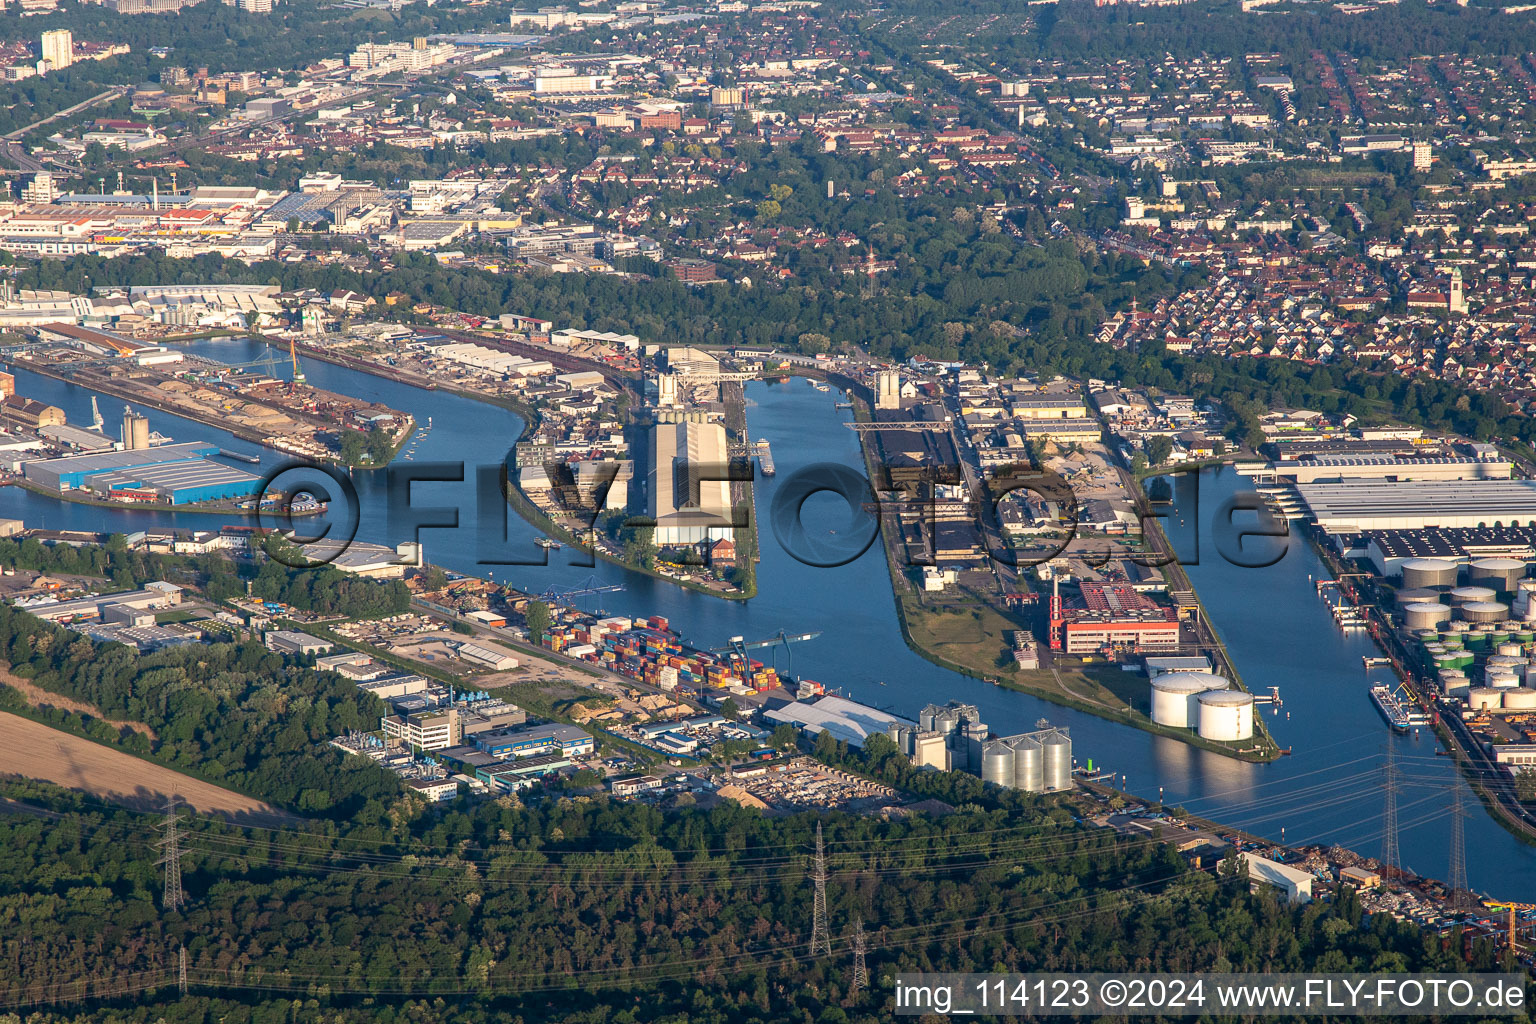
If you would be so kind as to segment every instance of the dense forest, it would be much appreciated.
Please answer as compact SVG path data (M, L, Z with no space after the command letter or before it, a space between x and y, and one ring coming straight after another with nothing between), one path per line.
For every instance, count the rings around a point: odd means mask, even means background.
M892 821L833 813L824 816L832 957L809 955L811 888L807 871L816 817L771 818L734 805L666 812L647 806L555 797L524 807L510 800L430 814L405 803L336 836L194 824L184 870L190 903L182 912L160 912L152 820L17 783L2 791L46 812L0 816L0 842L14 854L0 863L0 920L26 925L0 929L0 1002L73 1001L83 1006L28 1021L535 1021L859 1021L885 1019L890 980L898 972L928 970L1402 971L1466 969L1458 937L1435 938L1381 914L1367 921L1352 896L1295 909L1249 887L1232 866L1195 872L1162 843L1082 827L1054 799L1036 798L1011 811L967 805L947 816L916 815ZM865 923L871 991L851 992L850 929L855 918ZM189 997L177 997L174 964L180 947L187 948ZM1493 967L1491 948L1474 948L1472 966Z

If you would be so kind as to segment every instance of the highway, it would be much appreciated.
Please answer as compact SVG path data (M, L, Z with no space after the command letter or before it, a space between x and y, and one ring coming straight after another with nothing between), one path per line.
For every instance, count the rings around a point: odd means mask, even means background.
M90 107L126 94L128 88L119 86L112 88L5 135L0 142L0 158L24 172L37 172L45 169L44 164L26 153L19 141L32 131L55 120L66 118Z

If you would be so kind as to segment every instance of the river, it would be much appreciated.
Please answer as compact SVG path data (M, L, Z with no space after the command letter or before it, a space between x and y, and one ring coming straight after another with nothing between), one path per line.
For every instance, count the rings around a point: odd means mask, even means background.
M1324 571L1315 554L1298 536L1279 563L1264 569L1241 569L1218 556L1211 521L1223 499L1246 485L1230 470L1202 474L1199 483L1199 563L1186 568L1249 689L1261 694L1278 685L1284 709L1262 712L1274 739L1295 752L1269 765L1247 764L957 675L922 659L902 642L880 543L837 569L807 566L786 554L768 526L767 511L777 490L800 466L835 461L862 471L857 438L828 394L797 378L786 384L748 384L750 435L769 439L779 473L757 483L762 546L757 598L728 603L607 564L577 565L578 551L550 552L548 565L482 565L473 483L416 483L413 505L457 507L460 527L421 531L427 558L451 570L491 576L525 590L585 586L588 577L626 589L576 602L616 613L661 614L697 645L820 629L823 637L793 648L794 670L860 700L913 718L924 703L954 699L977 704L994 732L1027 731L1040 717L1071 728L1075 755L1123 773L1129 790L1254 832L1293 843L1335 842L1372 857L1382 851L1383 765L1389 743L1398 763L1399 843L1406 866L1442 879L1448 871L1452 785L1465 791L1468 878L1474 889L1498 897L1536 903L1536 850L1519 842L1488 816L1426 730L1405 737L1392 734L1369 699L1361 656L1375 652L1367 637L1340 633L1311 582ZM311 360L304 366L310 383L410 412L427 430L406 446L415 463L460 460L494 466L504 460L523 425L516 415L486 404ZM11 487L0 489L0 513L36 527L131 531L155 524L217 529L228 517L121 511L66 504ZM410 536L391 528L384 500L384 472L359 472L360 539L393 544ZM89 423L90 391L23 371L17 374L19 393L63 407L72 423ZM228 449L262 455L268 468L283 458L209 427L150 411L152 428L181 440L211 440ZM1193 551L1194 489L1181 488L1168 529L1180 554ZM244 338L192 343L189 350L228 362L252 361L264 346ZM807 503L804 519L811 531L840 529L848 514L839 501L821 496ZM526 562L541 560L537 531L511 514L507 524L507 550ZM109 430L114 432L123 402L101 398Z

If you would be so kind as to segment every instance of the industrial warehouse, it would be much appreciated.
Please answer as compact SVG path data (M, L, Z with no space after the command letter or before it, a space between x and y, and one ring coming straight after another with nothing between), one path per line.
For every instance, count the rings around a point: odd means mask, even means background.
M655 523L655 544L665 547L732 539L730 487L728 472L729 457L724 426L704 419L704 413L674 413L663 410L652 432L652 453L648 492L649 516Z
M261 488L261 478L244 471L214 462L209 457L219 453L217 445L201 442L185 442L150 448L100 452L24 463L22 469L25 480L52 492L88 491L109 500L184 505L257 496Z
M1505 480L1384 481L1352 479L1338 482L1297 484L1296 491L1308 517L1327 534L1375 530L1505 526L1519 524L1536 525L1536 480Z

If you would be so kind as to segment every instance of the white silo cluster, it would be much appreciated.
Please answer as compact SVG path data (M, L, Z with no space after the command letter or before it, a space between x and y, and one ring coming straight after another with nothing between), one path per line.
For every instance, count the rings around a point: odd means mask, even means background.
M1233 742L1251 739L1254 727L1253 718L1254 700L1251 694L1230 687L1227 679L1214 673L1187 671L1161 674L1151 680L1151 718L1157 724L1175 728L1193 728L1202 738L1225 742Z
M1034 732L989 740L981 747L981 781L1004 787L1039 793L1064 791L1072 787L1072 758L1070 737L1067 729L1051 727Z

